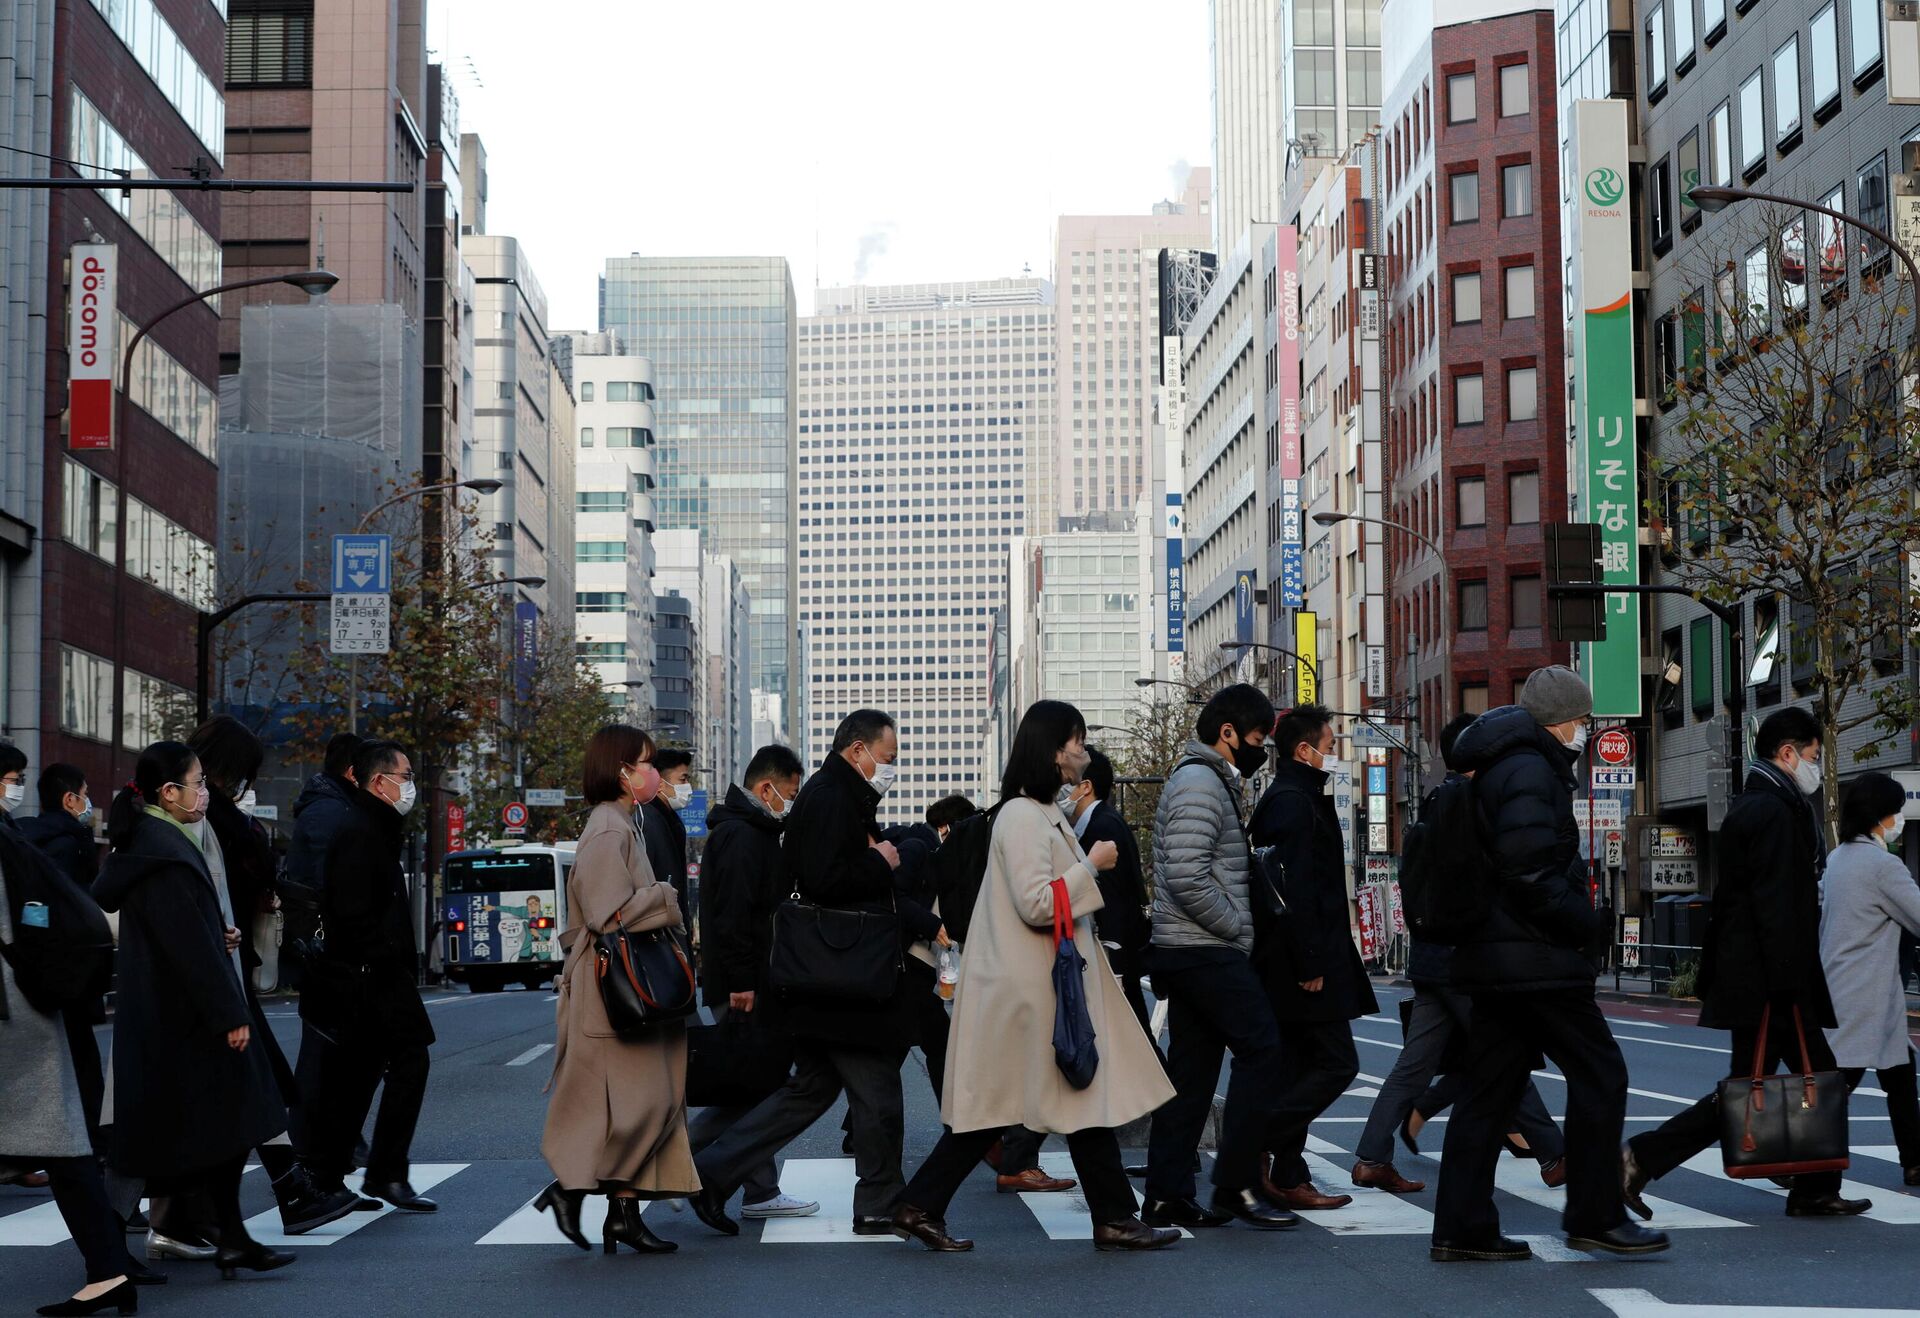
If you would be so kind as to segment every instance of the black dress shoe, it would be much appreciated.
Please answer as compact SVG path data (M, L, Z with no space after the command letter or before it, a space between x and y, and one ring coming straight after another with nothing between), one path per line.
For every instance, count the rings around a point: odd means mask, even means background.
M1854 1216L1865 1212L1872 1207L1871 1199L1845 1199L1836 1192L1822 1195L1810 1196L1789 1195L1786 1210L1787 1216L1804 1217L1833 1217Z
M126 1234L143 1234L150 1229L150 1224L146 1214L136 1207L130 1216L123 1220L123 1227Z
M1908 1186L1920 1186L1920 1167L1903 1168L1903 1183Z
M1442 1241L1436 1238L1430 1243L1430 1260L1435 1261L1523 1261L1533 1258L1531 1248L1526 1242L1499 1236L1479 1241Z
M1627 1207L1643 1220L1650 1220L1654 1211L1644 1201L1643 1192L1650 1179L1638 1163L1630 1142L1622 1145L1621 1156L1623 1201Z
M727 1236L739 1236L740 1230L738 1222L728 1217L724 1210L724 1202L715 1198L710 1191L703 1190L688 1197L687 1201L698 1219L713 1230Z
M436 1202L417 1193L407 1180L367 1185L363 1188L367 1193L404 1211L419 1213L432 1213L437 1211L438 1206Z
M1215 1212L1228 1214L1249 1226L1264 1230L1282 1230L1298 1226L1301 1219L1295 1214L1273 1204L1260 1192L1249 1189L1234 1191L1216 1189L1212 1197L1212 1207Z
M238 1270L261 1272L275 1270L291 1264L296 1257L292 1252L276 1250L249 1239L244 1246L229 1248L223 1245L218 1251L215 1260L223 1279L232 1280Z
M324 1191L314 1186L303 1186L301 1193L290 1195L280 1206L283 1229L286 1235L300 1235L349 1215L355 1211L360 1197L342 1187L336 1190Z
M1171 1245L1180 1238L1179 1230L1172 1228L1157 1228L1136 1218L1130 1218L1114 1223L1095 1223L1093 1230L1094 1247L1099 1252L1155 1250Z
M121 1270L135 1286L158 1286L168 1284L168 1274L147 1267L129 1255Z
M892 1216L856 1216L853 1221L853 1233L862 1236L878 1236L895 1234Z
M861 1223L879 1220L886 1220L888 1232L904 1240L918 1240L933 1252L966 1252L973 1248L973 1240L954 1237L948 1233L944 1220L932 1217L923 1210L912 1205L902 1204L896 1208L889 1219L856 1219L856 1233L871 1234L861 1230Z
M1126 1165L1124 1169L1126 1175L1132 1179L1144 1179L1148 1174L1149 1169L1146 1164Z
M92 1300L70 1299L38 1308L36 1313L54 1318L93 1315L112 1310L125 1316L137 1313L137 1295L131 1280L124 1280Z
M1610 1230L1599 1233L1569 1233L1567 1243L1570 1248L1581 1250L1595 1250L1624 1255L1661 1253L1669 1248L1670 1242L1666 1232L1650 1229L1631 1222L1624 1222Z
M640 1253L663 1254L675 1252L678 1247L677 1243L664 1240L653 1233L646 1225L637 1198L615 1196L609 1199L608 1212L603 1229L603 1252L615 1255L621 1242Z
M1196 1229L1224 1227L1232 1221L1232 1214L1212 1211L1191 1198L1169 1200L1147 1200L1139 1219L1150 1227L1181 1227Z
M533 1202L537 1211L552 1213L557 1227L563 1236L583 1251L590 1251L591 1246L580 1228L580 1213L586 1192L582 1190L566 1190L555 1181L549 1184Z

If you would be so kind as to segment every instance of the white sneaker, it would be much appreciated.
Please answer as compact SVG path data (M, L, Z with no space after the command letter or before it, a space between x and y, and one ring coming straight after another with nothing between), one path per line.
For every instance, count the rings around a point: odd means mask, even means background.
M806 1201L781 1193L770 1199L754 1204L743 1205L740 1216L749 1219L790 1218L814 1215L819 1211L819 1203Z

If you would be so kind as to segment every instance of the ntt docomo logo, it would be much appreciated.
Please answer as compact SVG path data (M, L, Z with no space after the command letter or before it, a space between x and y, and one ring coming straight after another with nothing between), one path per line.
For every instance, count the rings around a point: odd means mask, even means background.
M76 244L70 252L68 360L68 444L71 449L105 449L113 446L113 358L117 312L116 302L117 248L110 244Z
M75 305L76 328L75 333L76 356L81 367L95 367L100 364L100 325L111 297L111 268L100 256L90 255L82 259L76 288Z

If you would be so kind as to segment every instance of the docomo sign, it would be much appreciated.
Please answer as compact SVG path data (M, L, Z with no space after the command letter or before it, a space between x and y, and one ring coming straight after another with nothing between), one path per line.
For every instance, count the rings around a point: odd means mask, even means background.
M1594 743L1594 754L1600 762L1610 766L1626 766L1632 762L1634 754L1634 740L1631 733L1621 728L1609 728L1599 734Z
M113 446L114 341L116 321L117 247L112 244L75 244L71 250L68 320L69 386L69 448L74 450L109 449Z

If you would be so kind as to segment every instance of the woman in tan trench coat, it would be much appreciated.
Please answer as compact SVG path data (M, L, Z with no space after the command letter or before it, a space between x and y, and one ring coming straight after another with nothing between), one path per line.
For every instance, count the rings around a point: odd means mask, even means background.
M635 807L652 799L659 787L651 739L638 728L615 724L595 733L585 754L584 795L593 808L579 838L567 890L568 924L560 939L567 953L558 991L556 1058L542 1151L556 1178L535 1202L540 1211L551 1210L562 1233L582 1249L590 1248L579 1227L581 1204L588 1192L610 1196L602 1245L611 1254L622 1241L642 1253L671 1253L677 1246L652 1234L640 1215L638 1200L684 1197L699 1189L685 1127L686 1034L683 1022L667 1023L643 1041L622 1040L612 1031L594 973L594 936L615 926L638 932L682 924L681 912L672 887L655 881L633 823Z
M1056 802L1064 789L1077 785L1089 765L1083 716L1069 703L1042 700L1028 709L1016 733L1002 784L1002 805L994 823L989 860L964 946L946 1063L943 1110L947 1130L900 1196L892 1221L895 1234L943 1252L971 1249L971 1241L950 1237L943 1217L951 1197L1005 1126L1065 1134L1089 1209L1097 1250L1160 1248L1178 1239L1179 1231L1140 1224L1113 1129L1156 1109L1174 1093L1106 958L1089 916L1103 905L1095 877L1118 859L1114 843L1100 842L1084 854ZM1064 877L1099 1058L1089 1087L1073 1089L1056 1066L1052 1042L1055 1014L1052 882Z

